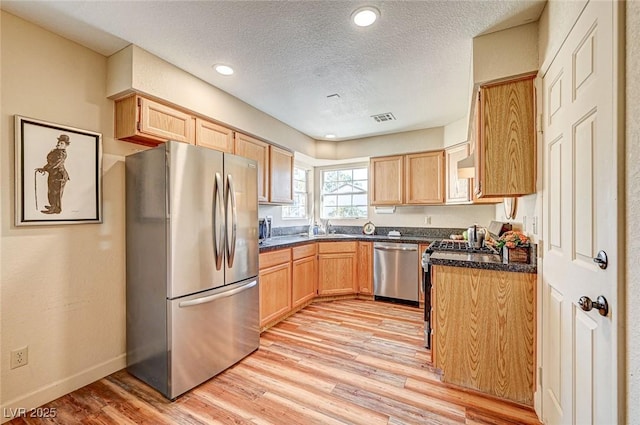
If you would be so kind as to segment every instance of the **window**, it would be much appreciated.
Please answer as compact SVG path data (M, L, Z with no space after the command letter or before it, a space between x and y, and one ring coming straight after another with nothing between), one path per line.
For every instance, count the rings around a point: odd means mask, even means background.
M334 218L366 218L368 210L368 198L367 194L368 184L368 168L353 168L351 169L327 170L322 170L321 185L321 218L325 219Z
M308 218L308 171L302 168L294 167L293 184L293 188L294 192L293 197L294 201L293 205L282 207L282 219L303 219Z

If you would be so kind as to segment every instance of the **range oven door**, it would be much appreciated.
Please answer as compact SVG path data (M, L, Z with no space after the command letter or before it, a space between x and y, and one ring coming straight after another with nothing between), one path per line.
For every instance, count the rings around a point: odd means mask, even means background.
M427 349L431 349L431 323L430 319L431 313L431 265L428 259L428 255L426 252L427 258L423 263L422 284L421 289L424 295L424 345Z

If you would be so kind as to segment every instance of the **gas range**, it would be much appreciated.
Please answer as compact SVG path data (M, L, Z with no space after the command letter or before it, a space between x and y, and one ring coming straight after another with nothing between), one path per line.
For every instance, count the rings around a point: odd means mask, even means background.
M470 247L466 241L445 239L446 240L438 240L431 243L427 249L429 251L445 251L468 252L477 253L498 254L498 251L494 248L490 246L485 245L479 248Z

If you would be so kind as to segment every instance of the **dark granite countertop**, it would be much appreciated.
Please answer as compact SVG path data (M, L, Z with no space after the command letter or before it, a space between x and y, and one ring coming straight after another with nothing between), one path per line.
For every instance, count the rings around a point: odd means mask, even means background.
M537 273L537 266L535 262L535 256L533 256L533 263L515 263L503 264L501 255L495 254L473 253L452 252L437 251L430 255L430 261L432 265L439 265L472 268L476 268L509 272L532 273Z
M304 234L299 235L292 235L272 237L259 245L259 250L261 253L279 249L287 248L308 243L323 242L337 242L360 241L387 242L426 244L428 244L437 238L421 236L411 236L411 235L396 237L391 237L383 235L331 234L326 235L310 236Z

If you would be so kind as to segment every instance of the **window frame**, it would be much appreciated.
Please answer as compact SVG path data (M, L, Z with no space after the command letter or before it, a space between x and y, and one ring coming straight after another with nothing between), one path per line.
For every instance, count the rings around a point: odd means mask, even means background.
M346 163L339 166L326 167L319 169L318 181L319 201L319 217L322 219L337 220L355 220L368 219L369 213L369 163ZM360 207L364 208L365 214L361 216L350 216L346 217L342 216L338 217L324 217L325 203L325 196L329 194L324 192L325 178L325 173L332 172L349 171L353 174L354 170L364 170L366 178L362 179L352 180L353 181L366 181L366 189L362 189L362 192L358 192L354 191L345 193L337 193L334 195L350 195L352 198L352 203L348 206L353 207ZM361 204L353 205L353 196L357 195L365 195L366 199L364 204L360 205ZM339 204L334 207L338 208Z
M292 220L308 220L311 215L311 207L310 203L311 197L310 195L312 190L310 182L310 178L312 171L305 167L301 166L297 164L294 164L292 177L293 181L293 195L294 203L290 205L283 205L281 212L281 219L289 221ZM299 208L299 206L295 206L296 194L302 194L303 192L305 200L305 213L304 217L285 216L285 211L290 211L290 208ZM295 191L296 186L295 183L296 169L303 171L305 176L305 192Z

